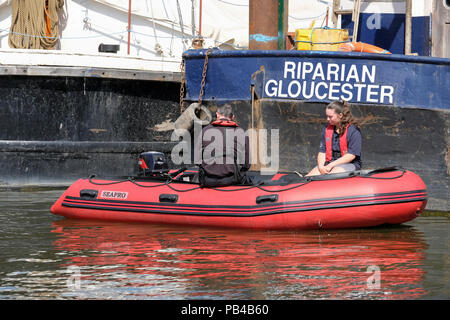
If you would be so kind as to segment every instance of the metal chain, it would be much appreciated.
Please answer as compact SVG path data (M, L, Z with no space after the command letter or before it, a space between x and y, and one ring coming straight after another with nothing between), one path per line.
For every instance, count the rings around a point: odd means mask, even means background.
M209 48L206 52L203 69L202 76L201 86L199 96L198 104L197 109L200 109L204 93L204 89L206 80L206 78L208 63L209 56L213 49L211 48Z
M180 113L181 115L184 111L184 102L185 84L186 81L185 76L185 61L183 57L180 67L181 71L181 76L180 95Z

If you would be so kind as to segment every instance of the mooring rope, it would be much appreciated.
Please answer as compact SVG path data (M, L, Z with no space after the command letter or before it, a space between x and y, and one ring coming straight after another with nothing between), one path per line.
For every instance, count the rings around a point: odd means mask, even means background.
M12 0L12 11L11 26L9 36L9 45L11 48L34 49L53 49L58 40L59 30L58 21L59 23L58 11L64 6L64 0Z

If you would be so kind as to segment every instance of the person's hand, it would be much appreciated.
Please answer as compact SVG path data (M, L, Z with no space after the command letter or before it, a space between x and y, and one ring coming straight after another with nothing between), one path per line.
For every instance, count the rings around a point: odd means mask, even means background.
M322 174L327 174L328 172L326 170L325 166L321 165L320 166L319 164L318 169L321 175Z
M324 167L324 172L327 174L329 174L333 168L333 164L332 166L331 163L329 164L328 165Z

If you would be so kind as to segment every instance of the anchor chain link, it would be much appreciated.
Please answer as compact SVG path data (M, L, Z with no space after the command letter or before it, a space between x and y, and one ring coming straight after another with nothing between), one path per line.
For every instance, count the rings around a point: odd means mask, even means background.
M199 98L197 108L199 111L202 103L204 93L204 89L206 80L207 70L208 66L209 56L213 49L211 48L209 48L206 52L205 57L202 75L201 86L199 94Z
M209 56L213 49L211 48L210 48L206 51L205 55L204 66L203 65L202 78L200 88L198 103L197 108L196 106L196 111L200 110L203 98L207 72ZM180 95L180 113L183 113L185 109L184 106L184 99L186 82L185 71L185 59L182 59L182 61L180 65L181 74Z
M185 74L185 59L183 58L180 65L181 75L180 95L180 113L181 115L184 111L184 103L185 85L186 81Z

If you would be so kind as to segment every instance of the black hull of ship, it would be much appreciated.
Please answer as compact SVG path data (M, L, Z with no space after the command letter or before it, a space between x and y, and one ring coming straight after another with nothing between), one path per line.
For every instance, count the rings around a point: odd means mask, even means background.
M175 121L180 114L179 101L180 82L92 77L44 76L33 76L5 75L0 78L0 176L0 188L12 188L32 185L45 186L67 186L77 179L93 174L106 175L104 174L131 175L136 173L138 153L157 149L170 154L171 147L170 138L172 131L163 127L168 123Z

